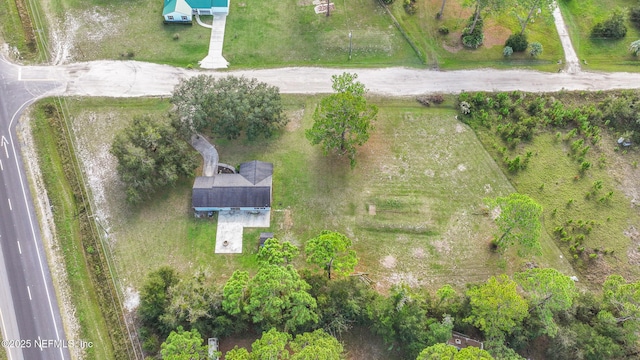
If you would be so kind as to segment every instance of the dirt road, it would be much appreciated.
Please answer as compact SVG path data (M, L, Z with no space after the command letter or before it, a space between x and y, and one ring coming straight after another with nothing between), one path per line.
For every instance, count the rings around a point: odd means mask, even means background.
M230 71L204 71L179 69L170 66L132 61L96 61L55 66L21 67L21 80L36 79L50 79L60 82L60 87L53 93L58 95L123 97L168 96L180 79L201 74L208 74L218 77L229 75L252 77L279 87L282 93L331 93L331 76L346 71L358 73L360 79L373 94L405 96L434 92L457 93L464 91L507 91L518 90L530 92L544 92L565 90L588 90L633 89L640 88L640 73L599 73L595 72L559 73L547 73L525 70L504 70L484 69L453 71L438 71L403 68L357 69L313 68L309 67Z

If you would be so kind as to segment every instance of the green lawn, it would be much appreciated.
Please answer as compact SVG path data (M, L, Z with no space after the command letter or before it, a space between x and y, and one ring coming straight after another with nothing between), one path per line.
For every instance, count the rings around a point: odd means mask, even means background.
M493 232L493 223L480 210L484 197L505 195L514 189L469 128L454 119L455 112L451 108L425 109L412 100L372 98L380 108L376 129L370 141L360 150L357 167L353 171L345 160L322 156L319 149L310 146L303 131L311 125L311 116L318 97L285 96L285 104L290 121L284 132L272 139L253 142L215 140L222 162L233 164L258 159L275 163L274 198L271 229L278 237L301 246L325 228L343 232L353 239L361 261L356 271L368 272L382 290L400 281L431 287L452 283L462 287L468 282L484 280L490 275L517 268L524 259L508 260L490 252L489 245ZM70 101L79 145L88 151L81 156L93 164L88 173L100 170L103 175L104 201L108 214L109 233L113 236L115 257L123 283L139 288L146 273L163 265L170 265L187 274L199 268L209 269L222 282L236 269L254 270L258 233L267 229L246 229L244 239L244 253L240 255L217 255L213 253L215 236L215 219L195 220L190 211L190 189L193 179L185 179L173 188L164 190L156 198L133 209L125 204L121 186L111 171L116 164L105 154L116 130L125 126L134 113L143 113L160 116L169 105L163 100L122 100L82 99ZM545 256L535 260L539 263L570 272L569 265L560 258L558 250L546 237ZM376 208L375 215L369 215L372 205Z
M630 71L634 72L640 70L640 61L628 51L628 47L631 42L640 39L640 30L630 23L625 15L628 30L625 38L618 40L602 40L590 38L591 30L595 24L607 19L614 8L628 9L639 4L634 0L611 0L607 1L591 0L574 1L570 0L559 1L559 3L575 49L584 69L611 71Z
M83 236L83 230L78 218L78 202L75 198L73 191L65 176L65 171L70 171L70 166L67 161L62 159L59 152L59 147L67 144L56 135L55 129L57 125L49 120L41 106L33 113L32 132L37 148L39 166L42 172L50 203L54 210L54 219L56 226L56 237L65 260L65 268L75 310L75 315L80 325L80 331L79 336L84 340L93 342L94 346L87 350L87 359L115 359L114 351L107 325L99 307L96 292L95 285L92 281L91 268L88 268L85 250L82 243Z
M557 71L557 60L563 59L563 52L550 15L529 25L527 31L530 42L537 41L542 43L545 52L536 60L523 52L506 59L501 55L504 42L510 33L519 29L516 18L509 12L488 17L485 26L485 45L476 50L463 49L460 43L460 34L471 12L470 8L461 8L461 0L448 0L443 20L435 20L441 1L429 0L418 0L418 12L414 15L407 15L402 6L402 1L393 2L390 9L410 40L415 43L424 59L419 57L377 0L355 0L347 2L335 2L336 8L329 17L315 13L311 0L288 0L277 2L251 1L232 1L227 23L223 53L233 68L291 66L326 66L355 67L405 66L422 67L425 61L428 66L448 69L490 67L500 68L529 67L546 71ZM163 25L161 15L162 3L154 0L126 1L115 1L105 4L101 1L52 0L51 6L67 28L67 38L75 44L72 50L75 60L114 59L133 59L182 66L196 66L207 54L210 30L197 25ZM444 25L450 29L450 35L440 35L437 29ZM211 17L204 17L205 22L211 22ZM144 14L139 16L131 16L127 14Z
M232 1L226 27L223 54L231 63L232 67L262 67L290 65L359 66L420 65L419 60L380 6L372 0L356 0L337 4L337 10L329 17L315 14L311 1L286 0L278 2L252 1ZM114 59L133 59L182 66L195 66L207 55L211 30L195 24L191 25L166 25L161 21L162 1L150 0L105 2L97 0L84 1L68 0L52 0L52 6L59 19L64 19L70 38L75 44L72 53L77 60ZM352 32L352 60L348 61L349 49L349 32ZM203 17L203 21L211 23L211 17Z
M637 266L640 262L640 235L636 229L640 229L640 214L637 210L636 197L638 186L635 180L640 175L637 166L640 155L636 149L620 150L616 141L620 135L608 129L601 129L602 140L595 144L589 140L584 143L588 147L584 160L592 164L587 171L580 171L581 162L577 161L571 145L581 137L570 135L571 126L564 128L540 127L531 141L523 141L513 149L509 149L496 132L496 125L492 130L478 125L477 131L479 138L499 164L517 191L530 196L543 206L543 238L551 238L562 250L564 258L569 259L587 286L599 286L609 274L619 274L629 279L638 279L640 275ZM603 95L587 97L583 94L561 93L553 96L564 102L583 105L585 101L594 104L602 100ZM526 153L532 153L525 169L514 173L508 170L503 159L524 158Z
M527 26L526 32L529 42L540 42L544 49L543 54L536 59L532 58L526 53L515 54L509 58L504 58L502 53L505 41L511 33L520 32L520 26L515 16L508 10L503 13L487 17L484 25L485 43L480 48L473 50L463 48L460 41L460 35L472 13L472 9L462 7L463 0L451 0L447 1L442 19L436 21L436 15L440 10L441 0L417 0L418 8L416 15L408 15L402 6L404 2L397 0L391 6L392 12L426 56L428 65L448 69L453 69L487 67L500 68L528 67L545 71L558 71L557 61L564 57L562 48L550 13L545 17L540 17ZM440 34L438 29L443 26L448 27L449 35Z

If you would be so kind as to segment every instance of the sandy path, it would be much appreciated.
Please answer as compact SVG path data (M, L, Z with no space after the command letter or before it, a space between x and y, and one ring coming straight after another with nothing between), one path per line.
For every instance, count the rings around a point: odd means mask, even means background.
M579 60L574 49L565 23L560 10L556 4L553 12L554 22L562 44L564 50L565 56L565 61L566 65L565 70L569 73L573 74L581 71Z

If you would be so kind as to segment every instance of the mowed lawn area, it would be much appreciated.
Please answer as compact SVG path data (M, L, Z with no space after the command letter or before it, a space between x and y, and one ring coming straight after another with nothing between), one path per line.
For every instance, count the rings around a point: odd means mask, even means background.
M526 28L529 42L540 42L544 48L543 54L534 59L526 51L507 58L502 55L505 39L520 28L515 15L510 11L487 16L484 27L485 43L474 51L461 46L460 36L472 12L472 8L462 6L463 0L447 0L442 20L435 18L441 4L441 0L417 0L417 12L413 15L407 14L400 0L390 5L389 9L403 30L404 34L396 27L391 16L377 0L334 1L335 8L329 17L315 13L312 0L256 1L231 1L230 13L227 18L223 54L232 68L294 66L376 67L388 66L433 67L448 69L488 67L501 68L528 67L546 71L558 71L558 60L563 59L563 52L550 14L538 17ZM210 30L196 24L192 25L166 25L161 21L162 1L154 0L125 1L121 0L112 1L107 4L99 0L51 0L49 5L58 20L57 25L63 30L53 39L64 43L74 61L103 59L140 60L186 67L198 67L198 62L206 56L209 44ZM447 35L438 31L443 26L449 30ZM211 16L202 18L204 22L211 23ZM409 41L415 45L420 55L411 47Z
M262 67L290 65L359 66L420 65L419 59L397 29L382 7L374 0L357 0L336 4L336 8L330 17L315 12L311 1L288 0L276 1L231 1L230 13L227 19L223 54L233 67ZM71 54L76 60L115 59L131 59L182 66L197 67L208 51L211 30L198 25L194 20L194 25L165 25L161 16L163 0L117 1L106 3L99 0L80 1L76 0L52 0L52 5L66 33L61 39L73 44ZM352 60L349 61L349 32L352 36ZM204 23L211 23L212 16L202 16Z
M483 198L504 195L515 190L469 128L455 119L455 112L449 108L424 108L411 99L370 99L381 107L372 139L361 149L356 170L351 170L346 160L323 156L318 148L310 146L303 131L310 127L318 97L284 96L290 123L277 138L249 143L245 141L215 141L222 162L233 164L255 159L274 162L274 199L271 230L279 237L300 246L324 229L344 232L353 240L360 259L357 272L367 272L381 290L403 281L415 286L436 287L449 282L461 287L466 283L485 280L490 275L518 268L525 259L510 260L511 256L501 257L490 252L489 245L494 230L493 223L482 211ZM195 220L190 212L190 190L193 179L185 179L176 186L160 192L154 199L133 208L124 203L123 189L115 174L115 160L107 153L114 133L126 125L134 113L163 116L169 105L160 99L126 100L80 99L69 101L81 155L99 208L105 209L100 215L109 230L116 260L123 283L138 289L147 272L169 264L185 274L204 267L223 282L236 269L254 270L259 233L268 229L245 229L243 255L217 255L213 253L216 227L215 219ZM549 237L544 236L545 256L534 259L540 265L552 266L568 273L570 269Z
M609 0L605 1L595 0L583 0L579 1L563 0L559 3L575 49L584 69L611 71L630 71L634 72L640 70L640 60L629 52L628 48L630 43L640 39L640 29L633 25L628 19L627 10L639 4L637 0ZM617 40L591 39L591 30L596 23L604 21L609 18L615 8L622 10L625 15L625 23L628 30L625 38Z

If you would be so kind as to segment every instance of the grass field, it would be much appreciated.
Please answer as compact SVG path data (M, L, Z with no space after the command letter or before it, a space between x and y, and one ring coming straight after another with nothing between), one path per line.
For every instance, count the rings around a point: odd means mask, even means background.
M336 8L329 17L314 13L312 0L291 0L273 2L251 1L232 1L225 34L223 54L233 67L320 66L362 67L401 66L423 67L425 62L414 51L382 6L375 0L335 1ZM115 1L105 4L101 1L49 0L64 30L61 40L68 46L74 60L115 59L132 59L183 66L197 66L207 53L210 30L200 26L164 25L161 18L162 4L152 0L131 1ZM485 44L478 50L463 49L460 43L460 34L471 12L471 8L462 8L459 0L448 0L443 20L436 20L435 15L439 10L440 0L418 0L418 13L408 16L402 6L402 1L395 1L389 8L410 39L414 42L429 66L449 69L487 67L505 68L528 67L546 71L557 71L557 60L563 59L563 52L550 16L529 25L527 32L530 41L542 42L544 53L536 60L524 53L514 55L507 59L501 55L504 42L511 32L519 28L515 16L509 12L489 17L485 25ZM440 35L437 30L443 24L451 30L449 35Z
M635 179L640 175L637 166L640 156L637 149L621 149L616 142L620 134L610 129L601 129L602 140L595 144L590 141L585 142L588 147L585 158L593 166L582 172L571 145L579 138L571 135L568 127L563 129L548 127L538 131L533 140L521 143L513 150L509 150L494 129L478 126L477 131L479 138L503 169L508 178L518 192L527 194L543 206L543 229L561 248L565 258L569 259L579 275L587 280L583 285L598 287L609 274L619 274L629 279L639 279L640 275L637 266L640 262L640 213L638 209L638 198L640 186ZM596 96L574 93L553 94L563 101L594 104L600 101ZM524 157L527 152L532 154L526 168L515 173L507 169L503 158Z
M395 1L391 7L394 15L411 36L414 41L427 56L427 63L431 66L436 66L446 69L489 67L499 68L530 67L540 70L549 71L558 71L557 61L564 57L562 48L551 15L544 17L537 18L534 23L528 24L526 32L529 42L540 42L543 46L544 50L542 55L535 59L526 53L519 53L505 59L502 53L505 41L511 33L520 31L520 26L515 16L508 10L501 14L488 16L484 26L485 41L483 46L475 50L465 49L461 44L460 35L472 13L472 8L461 7L462 1L453 0L447 1L442 19L436 21L436 15L440 10L442 0L417 0L418 8L416 15L408 15L402 5L403 1ZM449 35L442 35L437 31L441 26L446 26L449 30Z
M65 169L69 171L69 165L67 161L62 159L58 148L65 144L59 137L53 127L57 126L54 122L50 122L40 106L33 114L32 131L37 147L38 160L43 175L51 206L57 210L53 212L56 226L56 235L65 259L66 272L72 295L72 300L75 307L75 315L80 325L80 337L94 343L93 347L87 350L87 359L114 359L114 351L106 322L98 305L96 290L91 279L91 275L82 243L82 230L78 216L77 201L71 188L65 177Z
M357 271L368 272L382 290L402 281L417 286L436 287L448 282L463 287L467 282L480 281L493 274L518 268L522 259L508 261L490 252L488 245L493 233L493 223L479 211L483 198L507 194L514 190L469 128L454 119L455 112L449 108L425 109L412 100L394 99L371 99L381 107L376 129L370 141L361 149L356 169L352 171L344 160L321 156L319 149L309 146L303 131L310 126L312 113L318 98L286 96L285 101L290 122L284 132L276 138L249 143L242 141L215 141L222 162L233 164L255 159L273 162L275 166L272 229L279 238L301 245L324 228L344 232L353 239L360 258ZM236 269L255 270L255 254L259 229L245 231L243 255L214 255L215 221L193 219L189 208L192 179L185 179L175 187L162 192L158 197L135 208L126 206L114 169L115 163L106 152L114 132L126 125L133 113L164 114L168 104L160 100L120 100L113 102L97 99L84 99L70 102L80 147L87 150L80 154L87 165L87 174L94 187L105 189L95 198L109 211L101 216L107 221L119 270L125 284L138 288L148 272L162 265L171 265L186 274L203 267L216 274L222 283ZM534 261L571 273L568 264L560 259L558 250L546 236L545 256ZM375 215L369 215L372 204L376 208Z
M261 67L291 65L360 66L419 65L418 59L377 3L369 0L360 0L338 3L336 11L329 17L315 14L311 2L292 0L277 2L252 1L232 2L225 33L224 55L233 67ZM162 3L154 0L134 1L114 1L106 5L101 1L51 0L52 6L66 29L66 42L74 44L72 53L75 60L112 59L132 59L183 66L195 65L207 55L211 30L197 25L164 25L161 17ZM352 61L348 62L350 30L352 34ZM203 17L204 22L210 22L212 17Z
M568 27L573 44L578 56L581 61L586 60L586 64L582 64L583 68L588 69L610 71L640 71L640 61L628 51L628 47L631 42L640 39L640 30L630 23L625 14L626 23L628 30L625 38L618 40L599 40L590 38L591 30L595 24L608 18L612 10L616 8L627 9L637 5L637 1L631 0L611 0L607 1L591 0L578 1L564 0L559 2L566 23Z

